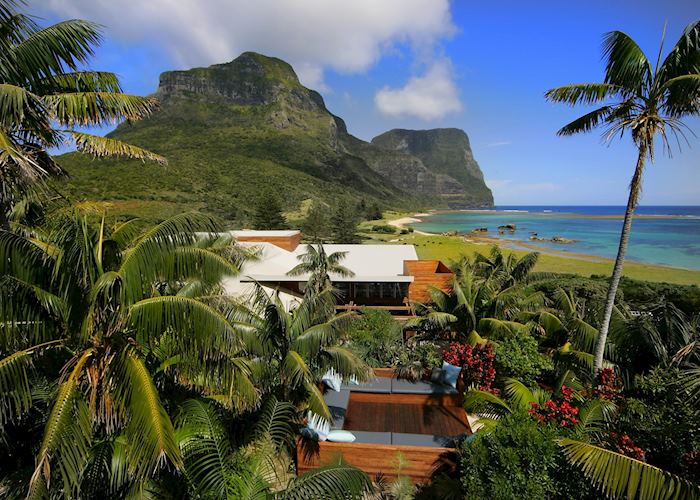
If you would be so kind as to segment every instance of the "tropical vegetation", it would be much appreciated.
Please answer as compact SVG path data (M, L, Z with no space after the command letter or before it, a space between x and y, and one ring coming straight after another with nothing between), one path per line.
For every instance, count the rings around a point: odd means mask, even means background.
M234 241L219 219L191 211L157 221L114 217L105 203L75 203L48 188L45 181L63 172L46 150L72 136L79 149L97 155L118 154L163 162L161 157L118 141L86 135L72 127L147 116L154 102L121 94L114 74L81 70L99 38L98 26L78 20L41 29L10 0L0 0L0 39L3 43L0 91L0 214L0 496L10 498L404 498L408 496L492 498L700 498L700 299L696 292L624 282L625 294L616 294L618 268L607 294L600 282L534 272L538 254L518 255L496 249L449 263L455 275L448 289L431 289L428 302L412 304L417 318L400 324L386 312L337 313L333 277L353 274L343 264L344 252L328 253L322 245L309 245L290 274L310 276L301 295L293 300L257 283L244 297L226 294L227 284L257 252ZM371 367L392 366L399 377L415 380L433 375L444 362L460 367L465 407L474 418L472 435L461 437L451 469L437 470L433 484L415 489L404 477L390 485L338 460L303 475L295 472L296 443L309 412L327 420L332 416L318 387L329 371L345 380L367 381ZM640 149L637 181L646 158L653 158L651 137L657 132L678 131L677 119L696 112L700 82L696 77L700 25L694 24L653 73L629 38L616 32L608 36L608 81L601 86L569 87L550 92L551 98L576 103L618 96L623 104L602 109L567 129L575 132L606 121L617 132L629 129ZM356 242L358 216L377 218L375 204L354 207L343 197L329 218L330 238L339 243ZM260 204L260 220L284 222L280 207ZM637 182L631 191L629 216L637 200ZM626 236L624 230L618 264L621 268Z

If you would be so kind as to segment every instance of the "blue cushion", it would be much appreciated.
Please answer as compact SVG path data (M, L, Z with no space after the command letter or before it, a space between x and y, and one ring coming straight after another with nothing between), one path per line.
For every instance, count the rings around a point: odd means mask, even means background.
M450 364L444 361L442 366L443 378L443 383L452 387L456 388L457 383L461 370L461 368Z

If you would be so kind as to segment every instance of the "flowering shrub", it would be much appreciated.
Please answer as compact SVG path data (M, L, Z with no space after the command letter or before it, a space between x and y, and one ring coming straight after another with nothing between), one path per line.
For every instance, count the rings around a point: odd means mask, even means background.
M643 449L635 445L631 438L626 434L619 434L612 432L611 434L612 444L615 451L626 456L633 458L640 461L645 461L645 453Z
M494 392L492 385L496 377L496 372L494 366L494 357L493 347L491 343L473 346L469 344L453 342L443 354L443 360L448 363L453 365L462 367L462 375L466 384L475 386L482 390Z
M593 391L593 395L597 398L616 402L623 398L623 387L621 378L618 376L612 368L606 368L601 370L596 380L597 384Z
M579 420L575 417L579 414L579 409L571 404L573 390L563 385L561 389L561 397L556 399L551 399L547 401L542 405L535 403L531 403L529 414L539 422L543 422L556 423L564 427L570 427L577 424Z

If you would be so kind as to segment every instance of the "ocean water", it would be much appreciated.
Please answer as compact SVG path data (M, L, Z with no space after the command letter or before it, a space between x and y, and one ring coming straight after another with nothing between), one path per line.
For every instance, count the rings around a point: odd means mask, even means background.
M421 222L411 225L418 230L437 233L451 231L468 232L481 227L489 228L488 236L502 238L517 246L517 242L528 242L547 248L612 258L616 255L625 207L621 206L498 206L492 210L443 212L422 218ZM647 218L634 218L632 225L632 231L626 259L641 262L700 270L700 206L639 206L635 212L640 215L659 216ZM538 237L547 238L558 236L577 241L567 244L529 240L530 233L537 233ZM497 226L515 223L518 229L513 233L498 234ZM609 219L603 216L617 216Z

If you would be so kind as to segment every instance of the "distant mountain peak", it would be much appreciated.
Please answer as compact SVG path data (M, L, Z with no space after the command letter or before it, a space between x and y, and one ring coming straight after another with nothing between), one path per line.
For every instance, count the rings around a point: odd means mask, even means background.
M279 90L298 90L303 88L292 66L280 59L253 52L246 52L229 62L186 70L168 71L161 74L158 92L160 99L167 100L174 96L195 98L199 97L224 99L237 104L267 104L272 101Z

